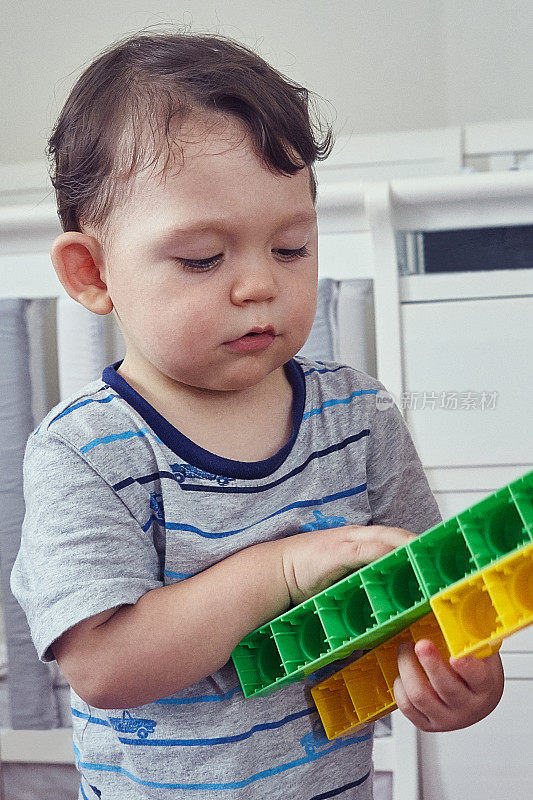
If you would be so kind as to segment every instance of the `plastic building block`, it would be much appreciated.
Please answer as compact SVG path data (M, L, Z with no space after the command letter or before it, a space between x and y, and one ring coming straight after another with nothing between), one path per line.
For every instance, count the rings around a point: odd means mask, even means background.
M533 541L432 597L430 601L433 612L410 626L409 628L363 656L357 661L312 688L311 692L328 738L332 739L378 719L396 708L393 692L394 681L398 674L397 661L398 643L405 641L417 641L423 638L432 640L446 659L451 655L457 658L469 655L484 658L498 651L503 639L533 622Z
M355 650L373 648L430 610L429 600L417 577L405 548L399 548L288 611L250 634L242 640L232 654L234 664L246 697L267 695L290 682L301 679L327 664L350 655Z
M356 650L375 648L403 631L430 612L430 599L462 582L472 589L459 589L453 601L448 600L446 613L439 605L439 612L464 616L467 594L477 587L478 595L485 583L479 572L533 542L533 471L495 492L459 514L433 527L408 544L365 566L251 633L238 644L231 656L246 697L267 695L289 683L303 678L328 663L344 658ZM485 640L488 648L506 635L510 623L500 623L487 626L495 629L482 638L470 638L468 646L482 653ZM499 608L494 601L495 614L500 614ZM456 630L463 624L455 621Z
M457 658L469 655L483 657L489 654L495 645L522 628L533 623L533 543L530 543L470 577L441 592L430 599L431 606L444 635L451 654Z
M311 693L322 721L328 739L333 739L348 732L353 733L359 728L388 714L397 708L393 693L394 681L398 675L397 656L398 645L403 642L416 642L423 638L432 640L445 658L449 658L449 652L440 628L433 613L431 612L394 637L363 656L354 662L312 688Z
M311 688L311 693L322 721L327 738L331 740L349 732L353 733L363 726L389 714L397 708L393 692L394 681L398 676L398 645L403 642L417 642L422 639L428 639L434 643L445 660L449 658L451 654L440 626L434 614L431 612L391 639L376 648L322 682ZM499 650L501 644L499 640L488 647L486 656Z

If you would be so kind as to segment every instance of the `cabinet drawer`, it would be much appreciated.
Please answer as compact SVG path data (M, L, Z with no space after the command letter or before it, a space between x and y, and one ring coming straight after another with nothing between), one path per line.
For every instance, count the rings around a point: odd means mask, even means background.
M533 296L518 297L403 303L401 307L404 355L405 417L424 466L530 464L533 435L531 356L533 345Z
M425 467L425 473L444 520L456 515L477 503L490 494L517 479L533 468L533 463L528 466L520 465L509 465L498 467L475 467L467 468L453 467L434 469Z
M533 781L533 762L531 758L532 730L530 710L533 706L533 674L530 680L507 680L503 697L496 709L486 718L475 725L462 730L443 733L421 733L421 766L423 790L423 800L463 800L467 799L499 800L508 797L514 800L530 800Z

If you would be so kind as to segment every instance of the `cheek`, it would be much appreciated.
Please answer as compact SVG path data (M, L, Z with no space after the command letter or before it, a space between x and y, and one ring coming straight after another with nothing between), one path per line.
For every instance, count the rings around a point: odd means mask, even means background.
M317 304L317 279L313 276L308 280L301 282L295 286L291 294L292 313L298 319L299 323L302 327L307 326L310 328L314 320Z
M316 312L317 292L316 282L303 285L295 286L291 292L290 299L290 303L287 309L288 331L291 339L292 345L295 351L300 349L305 343L308 337L312 327Z
M175 357L178 347L181 352L190 354L197 353L209 344L213 328L214 312L204 300L197 302L172 299L166 303L163 298L156 308L152 321L146 320L148 325L152 324L152 331L150 335L152 346L162 352Z

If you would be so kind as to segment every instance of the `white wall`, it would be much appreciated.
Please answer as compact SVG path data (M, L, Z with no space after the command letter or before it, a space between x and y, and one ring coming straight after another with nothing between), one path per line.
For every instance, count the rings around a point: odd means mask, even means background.
M111 0L46 0L0 0L2 23L0 33L1 101L0 138L2 142L0 165L44 160L46 139L74 80L105 45L149 25L156 30L175 25L188 25L195 31L216 32L236 38L254 49L283 72L326 99L320 106L338 135L442 127L453 124L533 117L533 59L530 53L531 0L321 0Z
M444 0L441 5L446 81L445 92L448 124L525 118L530 116L533 108L533 48L532 44L533 6L530 0Z

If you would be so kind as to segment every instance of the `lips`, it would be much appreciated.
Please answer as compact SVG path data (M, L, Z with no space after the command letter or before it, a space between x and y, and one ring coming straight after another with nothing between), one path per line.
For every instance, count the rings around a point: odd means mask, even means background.
M266 326L264 327L255 327L240 337L225 343L229 348L236 352L244 353L246 352L250 353L267 349L272 343L276 336L273 326Z
M245 333L246 336L252 334L262 334L267 333L275 336L275 332L273 326L267 326L262 328L260 327L255 327L250 330L246 335Z

